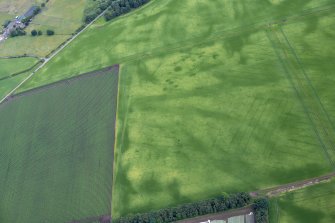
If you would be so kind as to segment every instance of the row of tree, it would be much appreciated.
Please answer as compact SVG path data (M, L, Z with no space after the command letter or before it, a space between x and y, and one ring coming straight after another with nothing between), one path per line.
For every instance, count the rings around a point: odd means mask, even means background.
M182 205L174 208L170 208L164 209L154 212L139 214L133 216L123 217L113 220L113 223L167 223L198 216L220 212L225 211L231 209L240 208L251 204L252 200L249 194L245 193L239 193L230 195L221 196L208 200L192 203Z
M38 30L32 30L31 33L32 36L39 36L43 34L44 33L40 30L36 31ZM48 29L47 31L46 29L46 34L49 36L51 36L55 34L56 33L52 30Z
M22 36L26 35L26 31L22 28L18 27L14 29L10 32L10 37Z
M107 21L108 21L114 18L127 13L131 11L133 9L135 9L149 2L149 0L121 0L117 1L114 1L108 9L104 16L106 20Z
M95 3L93 7L87 8L84 12L84 19L85 23L89 23L92 21L105 10L108 8L108 9L104 16L106 20L107 21L108 21L116 17L127 13L133 9L137 8L149 2L151 0L95 0Z
M269 207L269 203L267 199L266 198L262 198L255 201L253 205L254 212L255 216L255 219L256 223L268 223L268 217Z

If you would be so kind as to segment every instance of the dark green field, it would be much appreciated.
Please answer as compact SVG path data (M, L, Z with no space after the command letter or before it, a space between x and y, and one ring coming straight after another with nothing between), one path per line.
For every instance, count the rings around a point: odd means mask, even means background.
M111 207L115 117L117 97L118 75L117 66L112 69L96 74L88 74L19 95L7 102L0 105L0 143L0 161L1 165L0 174L0 222L8 223L13 222L60 223L106 215L111 215Z

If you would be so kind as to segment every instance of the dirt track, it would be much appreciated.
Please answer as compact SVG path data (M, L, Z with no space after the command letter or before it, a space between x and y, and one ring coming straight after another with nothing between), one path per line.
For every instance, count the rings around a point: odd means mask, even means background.
M111 216L107 215L103 215L103 216L90 217L83 219L72 221L68 223L90 223L95 222L106 223L110 223L111 221Z
M292 191L317 184L328 181L335 177L335 172L329 174L318 177L312 178L283 185L282 185L275 187L261 190L249 193L253 197L265 196L272 197L278 196L283 193Z

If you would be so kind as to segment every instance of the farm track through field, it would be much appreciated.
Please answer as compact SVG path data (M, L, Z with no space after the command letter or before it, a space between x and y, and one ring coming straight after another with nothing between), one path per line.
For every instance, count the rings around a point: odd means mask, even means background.
M285 71L287 77L296 93L296 94L304 109L304 110L310 121L317 137L331 166L335 169L335 129L319 97L308 76L304 67L295 51L285 33L279 25L275 27L271 27L267 33L270 40Z
M279 196L286 192L290 192L296 190L311 186L321 183L330 181L331 179L335 178L335 172L333 172L326 175L321 176L296 182L291 183L270 188L252 192L249 194L253 197L261 197L265 195L269 197L274 197Z

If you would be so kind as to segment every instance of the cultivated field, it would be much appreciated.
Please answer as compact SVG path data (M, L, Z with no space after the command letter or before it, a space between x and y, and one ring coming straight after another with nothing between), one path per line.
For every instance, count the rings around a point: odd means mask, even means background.
M87 0L50 0L43 9L42 13L38 14L33 20L32 24L27 27L27 36L23 36L14 38L10 38L1 44L0 56L7 56L29 54L36 55L40 57L44 57L63 42L70 37L73 32L83 24L83 13ZM41 36L32 37L29 32L34 29L40 30L45 34ZM50 29L54 30L56 35L52 36L46 36L46 29ZM28 10L30 6L25 9Z
M270 223L289 223L293 222L298 223L328 223L332 222L335 218L335 212L333 211L335 207L335 181L333 181L306 188L295 192L285 194L281 197L271 200L270 217Z
M334 129L332 125L335 96L330 87L335 78L332 74L333 67L332 60L323 60L317 56L330 54L334 40L330 22L335 12L335 6L333 0L277 0L269 1L241 0L237 1L225 0L202 1L153 0L147 6L109 23L98 22L72 43L19 90L23 91L115 63L122 63L118 117L113 192L113 217L152 210L209 197L226 192L253 191L321 175L334 169ZM305 35L303 27L312 25L313 18L317 18L317 28ZM318 84L319 76L330 85L325 90L321 80ZM317 42L326 49L326 54L318 47ZM313 50L304 52L307 43ZM307 66L314 57L316 62ZM324 41L319 40L321 35Z
M70 222L74 220L97 220L111 215L114 134L118 78L118 66L92 74L86 74L79 77L34 90L15 96L0 106L0 139L1 143L0 152L0 161L1 165L0 174L0 222Z
M205 45L163 56L144 59L124 65L121 74L121 97L119 115L117 154L113 203L114 203L114 215L124 215L130 212L147 211L216 195L224 192L250 191L312 177L331 170L331 165L323 154L323 150L314 133L308 118L281 66L264 31L250 35L240 51L232 52L236 49L229 46L238 45L239 40L233 37L217 41L209 42Z

